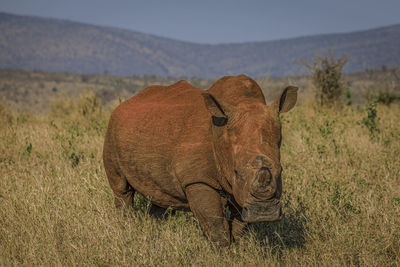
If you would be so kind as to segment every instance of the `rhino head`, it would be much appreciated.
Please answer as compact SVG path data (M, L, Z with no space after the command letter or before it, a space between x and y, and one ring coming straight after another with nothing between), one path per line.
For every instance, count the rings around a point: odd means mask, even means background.
M288 111L293 108L297 100L297 88L292 86L287 87L273 103L266 105L263 93L255 81L246 76L242 75L235 77L225 77L216 82L207 92L203 94L205 105L212 116L211 125L213 147L215 159L220 178L230 189L236 202L242 207L242 219L247 222L274 221L282 218L282 209L280 200L282 192L282 167L280 163L281 125L279 114Z

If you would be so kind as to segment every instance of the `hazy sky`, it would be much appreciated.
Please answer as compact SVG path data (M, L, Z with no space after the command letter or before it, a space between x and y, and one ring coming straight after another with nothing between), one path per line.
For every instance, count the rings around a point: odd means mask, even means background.
M238 1L216 0L145 0L141 1L129 0L0 0L0 11L21 14L60 18L100 25L114 26L181 40L202 43L223 43L270 40L322 33L343 32L366 29L400 23L400 0L283 0L279 1L257 0Z

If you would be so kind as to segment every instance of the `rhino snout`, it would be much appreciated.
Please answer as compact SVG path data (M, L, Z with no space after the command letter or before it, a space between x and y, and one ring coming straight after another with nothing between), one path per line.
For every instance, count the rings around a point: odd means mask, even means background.
M241 215L243 221L248 222L257 222L274 221L281 220L283 217L282 207L279 201L276 205L270 206L264 206L259 204L251 205L250 205L243 207Z

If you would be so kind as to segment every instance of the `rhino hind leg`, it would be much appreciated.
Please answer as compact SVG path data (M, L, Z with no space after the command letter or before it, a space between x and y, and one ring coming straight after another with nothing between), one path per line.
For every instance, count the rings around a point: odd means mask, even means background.
M209 239L218 246L222 247L229 246L230 242L230 236L229 225L224 213L225 209L225 205L220 196L214 189L205 184L191 184L186 189L186 194L189 202L190 208L199 222L201 227Z
M115 206L118 208L123 208L127 209L135 207L134 206L134 198L135 190L130 186L128 182L126 182L126 186L123 188L125 189L119 190L117 193L115 189L114 191L115 197Z
M113 166L108 166L105 163L105 168L111 189L112 189L115 197L115 204L116 208L121 209L126 209L133 208L134 204L134 196L135 192L134 188L130 185L125 176L121 175Z

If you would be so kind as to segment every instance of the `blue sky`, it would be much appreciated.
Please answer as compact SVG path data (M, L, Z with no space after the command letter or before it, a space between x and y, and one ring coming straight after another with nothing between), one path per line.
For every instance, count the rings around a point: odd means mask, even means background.
M0 0L0 11L21 14L67 19L99 25L114 26L181 40L200 43L225 43L272 40L324 33L345 32L372 28L400 23L400 0L291 0L271 1L263 0L232 1L222 0L145 0L141 1L129 0L6 0Z

